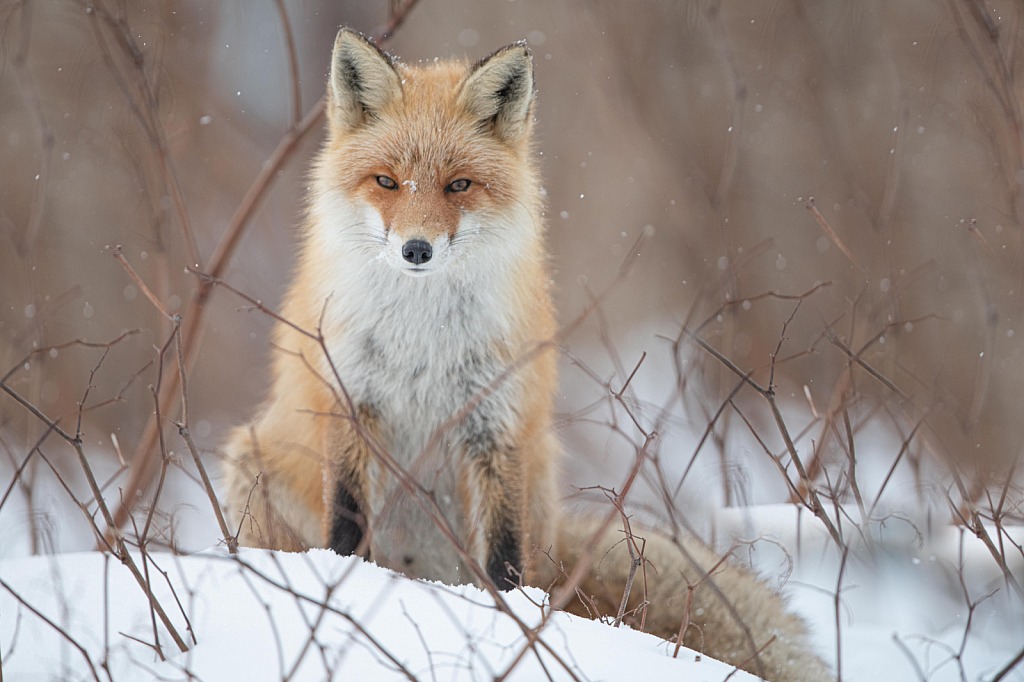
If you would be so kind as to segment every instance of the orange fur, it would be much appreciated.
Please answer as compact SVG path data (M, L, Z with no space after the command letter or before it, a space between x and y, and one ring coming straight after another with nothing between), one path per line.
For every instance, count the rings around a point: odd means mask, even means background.
M350 127L335 98L328 100L328 138L314 168L315 183L377 212L387 233L402 238L455 238L464 214L509 220L507 206L525 207L529 221L522 227L525 250L516 255L516 264L501 286L503 333L485 340L493 358L505 367L556 332L543 241L539 181L531 155L528 121L517 139L500 139L482 127L479 117L467 108L463 86L472 67L466 63L442 62L423 68L393 65L401 80L401 94L373 113L371 122ZM267 534L289 535L274 527L296 515L320 519L321 538L293 530L307 545L326 544L331 513L324 494L341 477L350 482L355 497L363 502L390 494L396 485L352 423L345 419L346 405L337 403L328 384L337 384L317 342L281 323L274 330L274 345L285 350L273 356L274 382L271 395L255 425L255 441L246 427L238 429L228 449L239 466L228 468L230 497L240 499L254 485L256 469L271 479L261 498L280 498L278 518L263 518L252 504L243 541L268 546ZM551 533L532 525L551 522L554 498L537 492L549 490L557 451L549 423L557 377L555 352L548 349L514 372L514 378L498 382L518 384L511 409L520 418L499 436L501 452L478 457L458 472L459 510L464 545L483 566L488 562L487 538L497 532L499 511L508 511L521 527L520 552L527 554L527 538L550 537ZM304 241L296 274L281 311L284 317L305 330L320 329L327 342L347 336L350 326L345 309L325 311L325 296L339 296L338 283L329 280L335 270L326 244L331 228L314 209L304 227ZM389 447L387 423L370 428L382 448ZM471 181L467 191L450 192L445 189L457 178ZM377 176L392 178L396 189L382 187ZM293 494L281 498L274 484Z

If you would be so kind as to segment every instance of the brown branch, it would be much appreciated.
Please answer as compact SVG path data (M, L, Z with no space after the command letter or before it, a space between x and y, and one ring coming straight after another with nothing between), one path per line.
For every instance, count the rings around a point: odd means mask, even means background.
M735 673L748 664L766 650L770 645L776 641L778 635L772 635L772 637L750 657L742 662L737 666L724 678L723 682L727 682Z
M1019 653L1004 666L989 682L999 682L1005 678L1014 668L1024 660L1024 648Z
M763 388L727 358L691 330L684 328L683 332L691 337L694 341L740 377L742 381L753 388L767 400L771 409L773 417L785 442L792 461L796 467L801 479L806 487L808 496L808 508L822 521L839 548L843 548L845 544L840 535L825 511L797 453L795 446L776 403L774 390Z
M208 274L215 278L223 274L256 209L277 176L277 172L292 154L301 140L320 120L324 112L324 100L320 99L300 122L286 133L239 205L228 229L211 258ZM158 423L153 415L149 417L133 459L131 473L125 488L126 503L116 509L115 519L118 528L124 525L137 502L138 492L149 485L153 477L152 467L154 450L158 439ZM184 351L187 369L191 369L198 356L207 301L212 290L212 284L202 284L194 295L183 319L189 322L185 336ZM177 378L172 377L162 388L161 400L169 404L179 389Z
M20 479L24 469L32 458L39 450L39 449L48 436L54 431L52 427L48 427L44 433L36 442L25 457L21 464L17 467L13 476L2 498L0 498L0 509L1 511L14 487Z
M855 353L841 341L839 339L829 325L827 329L828 339L832 344L844 352L851 360L859 365L901 399L906 402L909 402L909 397L891 381L862 359L859 354Z
M969 493L957 466L947 455L943 459L951 474L961 499L961 503L965 506L970 518L969 522L965 520L965 524L968 528L987 548L1002 572L1005 580L1014 590L1020 598L1024 600L1024 590L1009 568L1004 558L994 544L986 528L975 504Z
M866 271L857 261L850 250L846 246L828 223L814 204L814 197L809 197L805 205L811 212L821 227L848 259L861 271Z
M202 261L188 215L177 174L170 152L166 132L161 121L157 94L145 71L146 55L136 41L134 32L124 17L114 17L100 5L88 0L77 0L85 9L95 36L101 48L101 55L109 70L124 93L130 109L136 117L150 143L156 156L163 181L168 190L178 218L190 266L201 267ZM114 61L103 33L103 25L110 32L124 59L129 77L134 77L138 98Z
M238 553L238 543L237 536L232 534L228 528L220 505L211 481L201 460L200 456L192 439L188 428L183 423L179 428L179 433L187 445L202 479L203 485L212 506L225 543L230 554Z
M116 245L113 251L113 256L119 261L136 285L164 317L173 322L175 316L172 315L149 288L123 255L121 245Z
M696 589L709 577L723 565L734 550L735 546L720 558L718 562L707 571L705 576L703 576L695 583L687 585L687 598L683 617L677 638L676 645L673 652L673 658L677 658L683 641L684 635L690 623L690 614L693 600Z
M57 423L12 389L4 380L0 380L0 388L9 395L72 446L75 451L95 500L104 518L108 533L113 537L106 543L114 549L115 555L129 570L139 585L148 596L156 613L182 652L188 648L176 630L160 604L151 595L147 581L137 567L127 548L122 535L114 524L114 519L106 503L83 450L81 438L77 435L72 436L59 427ZM93 517L79 504L98 537L103 538L103 534L99 529ZM108 348L117 341L125 337L129 333L125 333L109 344L100 344ZM100 549L104 548L101 541Z
M836 631L836 649L837 681L842 682L841 627L841 598L842 582L848 561L850 546L848 545L844 548L836 584L836 588L834 596L834 607Z
M292 90L292 101L293 111L290 125L294 127L302 117L301 87L300 83L298 61L292 28L285 5L283 0L275 0L283 31L285 36Z
M872 516L877 505L882 495L902 457L908 450L909 446L918 430L924 423L926 415L917 422L911 432L903 441L900 449L885 477L868 512L868 518Z
M398 0L390 11L387 23L376 31L372 37L373 42L381 45L391 38L405 21L409 13L418 2L418 0Z
M33 356L40 354L63 350L70 347L79 346L87 348L106 349L110 348L124 340L126 338L141 332L141 329L127 330L109 342L89 342L84 339L77 339L60 344L34 349L27 354L4 375L0 380L0 384L7 382L17 371L25 366Z
M42 104L38 86L27 63L31 34L31 14L35 3L26 1L20 3L20 37L17 50L11 62L18 82L27 101L36 118L40 137L41 158L39 170L34 183L27 226L23 237L19 239L16 232L11 233L21 257L29 258L33 256L42 225L52 151L55 141L53 130L47 121Z
M185 441L203 482L203 486L211 503L225 542L230 553L237 553L237 540L229 531L212 484L189 432L187 376L181 332L181 318L177 315L171 315L149 289L121 253L121 247L117 246L114 251L114 255L122 264L128 273L157 309L174 323L173 338L176 343L178 374L181 396L181 422L177 424L179 433ZM157 391L154 395L159 407L159 392L162 379L162 370L163 356L167 346L160 352L160 377L157 384ZM161 484L166 470L166 459L161 471ZM160 429L159 434L161 449L163 449L163 435ZM159 417L159 408L155 417Z

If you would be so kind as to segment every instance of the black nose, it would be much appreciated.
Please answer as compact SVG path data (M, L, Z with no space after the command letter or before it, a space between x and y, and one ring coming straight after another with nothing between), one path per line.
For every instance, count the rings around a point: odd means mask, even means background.
M409 262L415 264L421 264L430 260L432 256L432 247L427 241L420 239L414 239L405 243L402 248L403 257Z

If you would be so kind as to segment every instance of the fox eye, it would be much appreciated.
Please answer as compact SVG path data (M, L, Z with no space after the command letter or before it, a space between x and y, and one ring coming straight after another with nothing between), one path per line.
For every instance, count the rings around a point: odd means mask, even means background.
M467 179L457 179L449 184L446 189L449 192L462 192L467 191L471 183L471 181Z
M397 184L395 180L387 176L381 175L377 175L376 178L377 183L382 187L392 190L397 188Z

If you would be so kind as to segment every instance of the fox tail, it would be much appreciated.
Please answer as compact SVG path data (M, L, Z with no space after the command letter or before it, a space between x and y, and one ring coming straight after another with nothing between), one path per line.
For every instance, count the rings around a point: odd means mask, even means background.
M813 652L803 620L787 610L784 599L748 571L726 562L699 539L673 538L652 530L633 528L633 533L647 563L636 568L625 611L634 627L638 628L645 599L644 630L670 641L677 639L689 601L689 621L682 640L685 646L731 664L773 682L824 682L835 680L825 663ZM589 570L577 580L576 595L565 607L568 611L587 617L616 616L634 563L623 531L610 524L603 532L599 520L566 516L558 526L556 552L531 559L535 570L531 582L556 594L581 560L590 562Z

